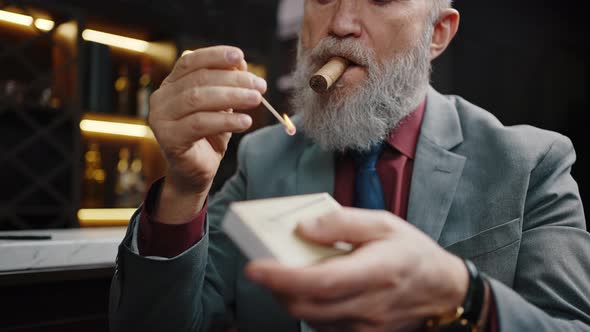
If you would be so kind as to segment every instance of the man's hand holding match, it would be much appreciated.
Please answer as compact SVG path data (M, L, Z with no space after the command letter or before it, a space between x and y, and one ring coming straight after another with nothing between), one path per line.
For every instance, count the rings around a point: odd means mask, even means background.
M266 81L246 71L247 65L244 59L244 53L238 48L226 46L219 46L196 50L180 58L172 71L150 98L150 113L148 121L164 154L168 167L165 181L155 215L156 220L167 223L182 223L189 220L201 210L206 199L214 177L226 150L232 132L243 132L251 126L253 120L246 114L232 113L233 109L243 110L255 107L261 103L262 95L266 89Z
M297 234L310 241L330 245L338 241L350 242L355 249L352 253L328 259L318 264L301 268L289 268L275 261L265 260L251 262L246 268L246 275L252 280L270 289L293 316L303 320L319 331L413 331L422 326L427 318L441 316L455 311L462 303L468 288L468 272L461 259L444 250L430 238L410 224L388 212L345 208L314 220L306 220L298 225Z

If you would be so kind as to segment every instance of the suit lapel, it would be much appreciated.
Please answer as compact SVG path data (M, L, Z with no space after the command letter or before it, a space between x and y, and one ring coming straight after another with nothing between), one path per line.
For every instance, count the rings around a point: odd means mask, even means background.
M463 141L458 115L454 106L447 98L430 88L427 95L427 103L416 152L410 190L408 213L408 221L416 226L436 241L438 241L442 231L460 179L466 159L465 157L449 151Z

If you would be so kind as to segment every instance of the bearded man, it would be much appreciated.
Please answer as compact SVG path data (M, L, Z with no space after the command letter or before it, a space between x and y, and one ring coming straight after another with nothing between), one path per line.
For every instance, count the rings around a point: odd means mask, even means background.
M208 192L232 132L244 131L253 123L249 116L230 111L258 106L266 89L265 81L246 72L244 54L237 48L222 46L200 49L182 57L151 99L150 123L169 165L166 177L153 185L143 206L132 219L120 249L111 294L111 327L113 331L223 331L236 326L241 331L392 331L443 330L498 331L590 331L590 239L577 186L569 172L576 157L571 142L562 135L526 126L506 127L487 112L456 96L442 96L429 86L430 62L444 51L458 30L459 14L447 0L306 0L295 75L296 87L293 102L300 133L289 138L279 126L268 127L246 136L239 147L237 172L208 204ZM230 202L329 191L346 209L298 224L298 235L311 242L328 245L341 241L353 244L353 252L301 268L290 268L273 261L248 261L221 230L220 224ZM345 58L352 64L329 92L318 95L308 87L309 76L335 55Z

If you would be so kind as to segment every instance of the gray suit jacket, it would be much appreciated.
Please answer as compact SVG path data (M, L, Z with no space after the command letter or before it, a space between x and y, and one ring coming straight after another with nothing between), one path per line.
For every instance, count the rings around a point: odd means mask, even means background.
M430 89L415 158L407 219L453 254L471 259L488 277L491 284L501 331L590 331L590 234L585 231L585 219L577 185L569 173L576 156L571 143L565 136L527 126L505 127L489 113L458 97L446 97ZM238 152L238 170L209 205L206 234L200 242L179 256L169 259L140 257L134 247L138 215L134 216L119 250L117 268L111 289L110 318L112 331L197 331L220 330L234 321L241 331L298 331L301 325L278 305L269 292L246 280L242 272L246 259L220 229L220 224L229 203L233 201L322 192L334 192L334 153L323 151L303 135L286 136L281 128L274 125L244 137Z

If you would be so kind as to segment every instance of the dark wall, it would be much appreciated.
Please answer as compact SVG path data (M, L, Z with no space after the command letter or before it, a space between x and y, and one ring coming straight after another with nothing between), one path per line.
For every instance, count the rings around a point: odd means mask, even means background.
M433 84L440 92L457 94L490 111L506 124L528 124L562 133L572 139L578 158L572 172L579 185L583 201L590 198L590 152L585 135L589 95L589 77L588 46L582 8L571 3L526 0L522 1L459 1L454 5L461 13L461 24L459 32L448 51L434 63ZM587 202L585 209L588 216L589 210Z

